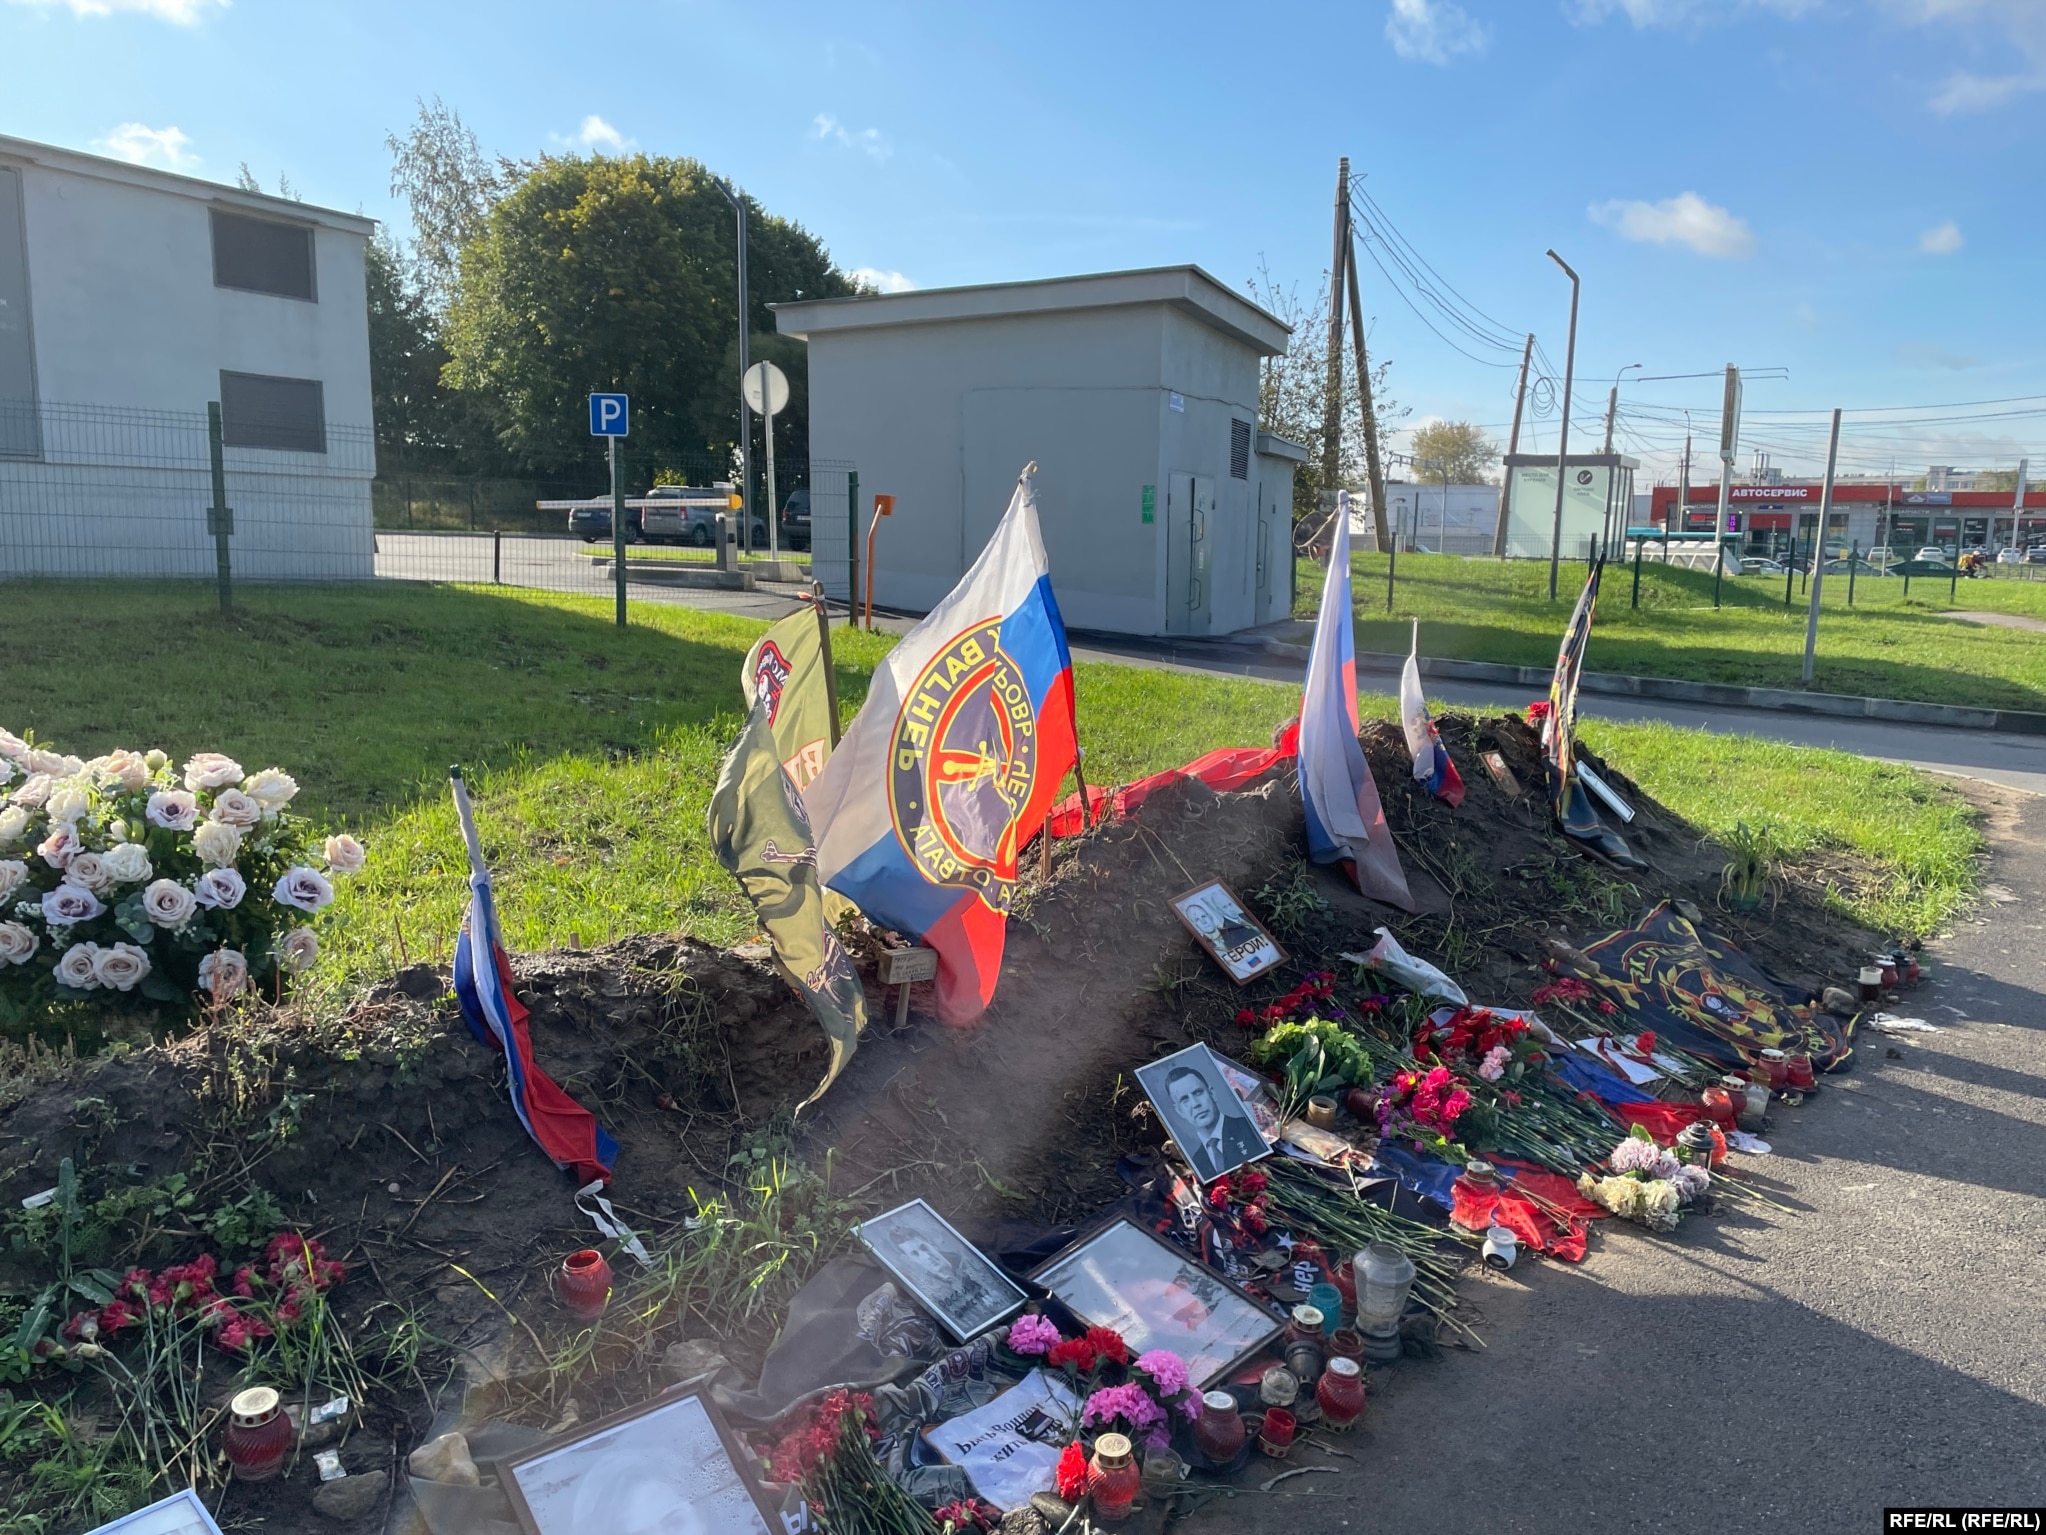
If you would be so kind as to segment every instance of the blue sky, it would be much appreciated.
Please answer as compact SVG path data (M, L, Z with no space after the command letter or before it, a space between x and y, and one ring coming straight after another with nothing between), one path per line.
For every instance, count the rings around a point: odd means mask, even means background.
M1584 278L1574 434L1590 433L1616 370L1637 361L1646 376L1786 368L1749 384L1745 437L1799 470L1823 453L1823 409L1848 406L1847 467L2046 464L2046 398L1966 411L1928 407L2046 395L2046 0L1354 0L1350 5L951 5L386 3L382 0L0 0L0 131L231 180L240 161L313 201L394 219L384 138L435 93L462 113L492 153L643 150L695 156L819 234L843 266L927 287L1189 261L1236 285L1263 266L1310 298L1327 264L1335 160L1347 153L1375 204L1437 274L1506 333L1538 332L1542 358L1561 373L1569 284L1542 252L1553 245ZM1428 330L1368 257L1362 267L1374 345L1415 417L1469 417L1504 432L1516 357L1447 327L1476 361ZM1716 377L1626 384L1621 442L1660 469L1682 440L1684 407L1714 432ZM1553 411L1528 440L1554 442Z

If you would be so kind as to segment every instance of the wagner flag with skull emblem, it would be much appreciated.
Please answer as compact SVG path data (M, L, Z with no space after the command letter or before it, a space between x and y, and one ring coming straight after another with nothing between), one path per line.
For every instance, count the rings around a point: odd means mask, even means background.
M819 873L828 887L849 898L875 923L919 938L939 953L937 1012L946 1023L968 1022L988 1006L999 974L1020 849L1037 833L1077 755L1071 663L1039 528L1032 467L1025 470L997 530L961 582L894 648L875 671L864 706L803 798L818 836Z
M722 765L708 813L708 832L717 857L741 884L770 938L778 970L809 1005L830 1041L831 1056L825 1077L803 1107L820 1097L854 1054L865 1019L862 983L849 955L827 922L824 890L817 874L817 849L800 795L783 762L772 727L770 702L764 695L755 702L744 729Z

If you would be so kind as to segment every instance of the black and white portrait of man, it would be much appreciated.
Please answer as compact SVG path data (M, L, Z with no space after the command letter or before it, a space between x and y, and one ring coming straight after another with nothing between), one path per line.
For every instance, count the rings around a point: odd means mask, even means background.
M956 1339L964 1342L1021 1307L1026 1296L921 1199L863 1223L857 1233L878 1259L914 1293Z
M1208 1183L1243 1164L1268 1154L1271 1149L1224 1077L1220 1064L1206 1045L1195 1045L1139 1069L1136 1076L1199 1181Z

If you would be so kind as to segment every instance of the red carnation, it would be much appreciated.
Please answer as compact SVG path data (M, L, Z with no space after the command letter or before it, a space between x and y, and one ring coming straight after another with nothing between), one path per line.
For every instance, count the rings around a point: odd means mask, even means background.
M1056 1471L1056 1487L1059 1496L1069 1502L1076 1500L1085 1494L1087 1485L1087 1456L1078 1442L1068 1445L1062 1453Z
M1245 1196L1253 1199L1265 1192L1268 1186L1268 1178L1264 1173L1253 1170L1242 1173L1238 1185Z
M1085 1335L1085 1341L1101 1359L1120 1365L1127 1365L1131 1358L1126 1342L1116 1330L1104 1327L1089 1327Z
M1085 1338L1078 1338L1063 1341L1050 1349L1046 1356L1047 1363L1057 1369L1070 1365L1082 1372L1092 1371L1095 1363L1095 1351L1091 1343Z

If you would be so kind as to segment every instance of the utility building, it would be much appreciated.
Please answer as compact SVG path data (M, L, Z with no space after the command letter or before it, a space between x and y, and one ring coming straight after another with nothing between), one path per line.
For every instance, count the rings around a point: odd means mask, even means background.
M1257 429L1261 360L1283 352L1289 327L1194 266L1181 266L1027 282L798 302L776 306L778 330L808 341L811 460L856 464L863 501L852 529L855 552L820 525L815 531L814 572L835 596L846 592L850 552L863 561L873 493L893 495L895 512L878 530L872 585L876 604L921 613L938 603L978 555L1008 503L1020 469L1035 460L1041 523L1058 600L1072 628L1132 634L1222 634L1287 616L1292 606L1292 472L1307 450Z
M364 260L372 219L18 139L0 137L0 574L213 575L216 555L205 512L212 498L207 407L220 404L233 569L257 578L370 576L373 558L371 481L375 473Z

